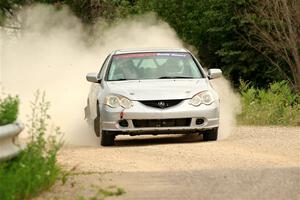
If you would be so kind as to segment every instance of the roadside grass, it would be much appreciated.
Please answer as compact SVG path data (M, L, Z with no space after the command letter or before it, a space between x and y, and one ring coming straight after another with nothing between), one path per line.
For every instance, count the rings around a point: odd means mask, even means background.
M0 126L12 123L17 119L19 104L19 98L17 97L8 96L4 98L0 98Z
M78 197L77 200L103 200L108 197L116 196L120 196L126 193L124 189L119 187L113 186L109 186L111 187L105 188L107 189L99 188L95 195L92 195L94 196L88 198L83 196Z
M292 91L286 81L276 82L270 85L268 89L259 89L255 88L249 84L241 81L240 89L241 93L242 113L238 116L238 120L239 124L246 125L270 125L295 126L300 125L300 96Z
M50 104L45 99L45 93L41 93L38 91L35 95L35 99L32 103L32 112L28 124L27 130L31 137L31 141L27 145L25 149L17 157L12 160L0 163L0 200L16 200L27 199L50 187L57 179L59 177L61 170L57 163L56 157L57 153L61 146L61 142L57 138L60 133L61 135L59 128L54 128L53 131L52 136L47 137L46 134L48 131L48 121L51 117L47 114ZM15 107L16 103L14 103L7 107L17 110ZM4 116L10 116L13 114L8 114ZM14 100L13 102L18 102L18 100ZM12 117L10 119L14 121Z

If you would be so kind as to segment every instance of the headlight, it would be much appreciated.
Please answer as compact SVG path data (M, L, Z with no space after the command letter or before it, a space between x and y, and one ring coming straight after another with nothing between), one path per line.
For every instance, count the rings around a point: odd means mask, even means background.
M120 106L124 108L128 108L127 109L131 107L132 106L132 102L128 99L126 97L114 95L108 95L107 97L106 95L105 101L105 105L107 105L113 108L120 107Z
M132 102L128 99L124 97L120 98L122 99L118 99L120 100L120 104L122 107L127 109L131 107L132 106Z
M113 108L119 107L120 105L119 98L116 96L115 96L110 95L106 97L105 100L105 104Z
M204 91L204 92L199 93L194 96L190 101L190 105L191 104L194 106L198 106L203 103L203 104L210 105L214 100L212 93L208 91Z

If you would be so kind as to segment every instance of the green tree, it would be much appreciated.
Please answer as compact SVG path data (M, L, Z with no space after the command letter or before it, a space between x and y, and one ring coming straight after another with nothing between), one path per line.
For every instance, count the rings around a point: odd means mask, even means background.
M247 42L258 51L262 53L270 63L275 68L288 80L295 90L300 92L300 19L300 0L263 0L258 2L251 4L247 10L242 14L246 15L251 29L249 33L250 37L249 38L257 37L257 41L248 40Z
M257 86L266 86L271 82L282 79L284 77L268 63L265 57L246 43L244 38L251 27L245 21L245 17L236 14L245 8L253 1L235 0L190 0L186 1L176 0L140 0L135 4L141 12L155 11L163 20L168 22L176 31L180 37L187 43L195 46L198 51L198 55L205 67L210 68L215 67L219 67L223 70L225 75L228 77L237 85L239 84L239 79L248 80L255 82Z

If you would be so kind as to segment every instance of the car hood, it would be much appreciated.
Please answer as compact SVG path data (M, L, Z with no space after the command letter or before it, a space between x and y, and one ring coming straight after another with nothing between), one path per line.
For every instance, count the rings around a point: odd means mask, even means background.
M199 92L209 89L209 84L207 79L203 78L204 79L178 79L156 80L139 80L123 81L107 82L107 85L111 93L118 94L125 96L132 100L157 100L180 99L187 99L192 97Z

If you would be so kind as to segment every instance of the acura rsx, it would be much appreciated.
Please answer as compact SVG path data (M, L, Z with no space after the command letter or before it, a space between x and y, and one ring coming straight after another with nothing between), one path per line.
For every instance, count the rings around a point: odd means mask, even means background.
M99 73L88 73L86 77L88 81L93 83L89 94L85 111L86 118L94 124L95 133L100 139L101 146L113 146L116 135L121 135L164 134L185 134L196 133L203 134L203 141L212 141L217 140L218 136L219 118L219 98L217 93L213 88L209 80L220 77L222 73L220 69L211 69L206 72L198 61L188 50L182 49L132 49L128 50L117 50L108 55L101 68Z

